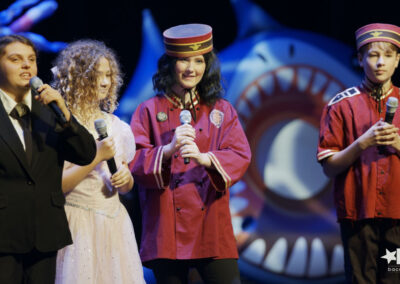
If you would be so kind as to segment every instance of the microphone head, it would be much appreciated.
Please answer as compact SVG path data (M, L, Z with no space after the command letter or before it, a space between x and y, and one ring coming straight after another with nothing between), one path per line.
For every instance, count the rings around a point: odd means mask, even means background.
M105 123L104 119L98 119L94 121L94 125L96 130L100 137L101 136L107 135L107 130L106 121Z
M395 113L398 106L398 99L394 97L389 97L387 103L386 102L387 112L391 113Z
M43 85L43 82L39 77L35 76L36 77L32 77L29 82L30 85L33 90L37 90L39 88Z
M191 120L192 120L192 118L191 114L189 110L182 110L180 114L180 120L181 124L190 124Z

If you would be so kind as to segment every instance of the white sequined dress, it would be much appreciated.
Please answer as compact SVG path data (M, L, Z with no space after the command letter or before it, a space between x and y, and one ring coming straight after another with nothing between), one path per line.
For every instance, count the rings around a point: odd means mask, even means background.
M124 206L120 201L118 192L111 187L109 181L110 174L106 162L102 162L75 188L67 195L65 208L73 241L72 245L67 246L59 251L57 257L56 284L120 284L145 283L143 276L143 270L139 255L131 220ZM129 125L122 121L117 116L106 114L107 134L113 137L116 147L115 160L118 168L122 161L130 162L133 158L135 153L135 141ZM99 137L94 130L89 130L95 138ZM66 163L65 168L71 167L71 163Z

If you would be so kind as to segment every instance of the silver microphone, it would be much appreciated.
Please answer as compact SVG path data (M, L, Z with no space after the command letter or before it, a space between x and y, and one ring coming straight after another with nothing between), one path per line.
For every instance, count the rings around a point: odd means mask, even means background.
M182 125L185 124L189 124L191 123L192 117L190 111L186 110L182 110L180 114L180 121ZM185 159L184 157L184 164L189 164L190 162L190 158L186 157Z

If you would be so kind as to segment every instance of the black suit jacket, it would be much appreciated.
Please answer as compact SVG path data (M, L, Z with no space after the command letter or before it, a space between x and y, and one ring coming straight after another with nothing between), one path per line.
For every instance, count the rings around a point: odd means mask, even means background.
M49 108L32 99L32 127L33 145L32 164L28 164L23 146L0 100L0 253L25 253L30 251L34 248L43 252L54 251L72 243L71 237L64 208L65 199L61 188L63 164L65 160L81 165L89 164L94 158L96 153L96 145L91 134L72 117L68 126L64 130L56 123L55 117Z

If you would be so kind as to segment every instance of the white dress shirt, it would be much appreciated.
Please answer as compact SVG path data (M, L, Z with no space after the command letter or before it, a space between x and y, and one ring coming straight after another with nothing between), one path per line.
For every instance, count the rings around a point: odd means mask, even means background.
M25 151L25 144L23 130L20 124L17 119L13 118L10 114L11 112L17 104L13 99L2 90L0 88L0 99L8 115L10 120L16 131L19 137ZM25 97L22 102L23 103L28 106L28 107L31 112L32 104L31 100L32 98L31 91L29 91L29 92Z

